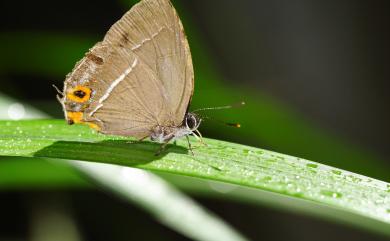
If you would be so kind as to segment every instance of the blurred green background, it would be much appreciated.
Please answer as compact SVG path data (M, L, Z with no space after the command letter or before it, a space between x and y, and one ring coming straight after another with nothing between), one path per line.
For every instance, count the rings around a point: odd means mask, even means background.
M207 115L218 120L241 123L242 128L236 129L208 121L200 129L205 136L259 147L316 161L386 181L390 181L389 144L390 124L389 102L390 13L388 1L347 1L337 2L300 0L296 1L279 0L275 1L185 0L173 2L182 19L189 40L194 62L196 87L191 109L224 105L243 101L247 103L246 107L222 111L209 111ZM1 14L0 51L0 94L31 105L57 118L63 118L61 106L57 102L52 84L62 87L62 81L74 65L93 44L103 38L105 32L136 1L36 1L4 1L0 3ZM137 207L130 206L97 190L70 169L19 158L0 158L0 174L10 179L0 184L0 240L32 240L36 223L47 206L70 213L76 222L62 224L79 230L85 240L188 240L180 235L162 226ZM315 240L379 240L384 238L358 230L314 219L235 201L195 196L198 201L222 217L253 240L281 240L291 239L311 240L310 234L322 234ZM11 101L1 107L0 118L20 118L10 115L15 103Z

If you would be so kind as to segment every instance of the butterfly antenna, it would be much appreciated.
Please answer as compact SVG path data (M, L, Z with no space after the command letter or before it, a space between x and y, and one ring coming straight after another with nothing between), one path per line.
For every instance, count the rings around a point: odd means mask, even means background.
M236 128L240 128L241 126L241 124L239 123L235 123L222 121L218 119L211 118L207 116L201 115L200 117L204 120L209 120L214 122L217 123L225 125Z
M210 117L203 114L196 113L199 112L209 110L221 110L226 109L237 108L241 107L245 105L245 102L243 101L240 102L235 104L225 106L213 107L209 107L197 109L191 112L194 113L195 113L200 117L205 120L210 120L220 124L226 125L232 127L239 128L241 127L240 123L235 123L225 122L217 119L211 118Z
M196 113L201 111L210 110L220 110L225 109L236 108L241 107L245 105L245 102L244 101L234 104L225 106L213 107L209 107L197 109L193 111L192 112L192 113Z

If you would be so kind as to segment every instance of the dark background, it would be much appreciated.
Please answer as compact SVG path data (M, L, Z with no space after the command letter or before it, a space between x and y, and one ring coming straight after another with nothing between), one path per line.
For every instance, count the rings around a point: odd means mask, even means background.
M244 0L187 1L174 2L178 9L194 27L215 68L222 76L226 84L264 93L317 127L376 155L388 169L390 123L389 104L390 13L388 1L311 1L307 0L293 1L284 0L266 1ZM125 1L2 1L0 5L1 13L0 20L2 36L15 32L34 33L48 32L77 35L96 40L101 39L107 30L127 10ZM253 240L266 240L267 235L274 240L311 240L313 233L319 240L386 240L363 231L293 214L226 201L197 198L197 200L232 224ZM142 211L97 191L72 191L59 192L67 197L67 204L74 214L85 240L125 240L145 238L145 229L148 233L147 240L186 240L183 237L163 227ZM39 107L61 119L61 107L55 102L52 82L61 87L66 71L60 74L19 71L12 67L6 68L8 60L4 59L0 74L1 92ZM0 239L11 237L3 240L24 240L28 236L30 213L29 208L31 196L53 196L58 192L29 191L25 192L11 191L0 193ZM274 150L278 148L264 142L256 142L252 137L244 138L205 129L204 136L234 140L242 143L265 147ZM30 54L16 53L28 61ZM193 30L186 29L190 42ZM300 155L290 148L287 154ZM70 72L72 65L62 68ZM79 59L87 49L81 50Z

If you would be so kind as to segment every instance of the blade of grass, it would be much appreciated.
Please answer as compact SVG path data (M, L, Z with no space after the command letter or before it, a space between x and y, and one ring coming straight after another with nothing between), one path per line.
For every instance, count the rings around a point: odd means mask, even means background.
M78 174L69 164L50 161L38 158L12 157L0 157L0 191L15 190L21 191L30 190L43 190L76 189L89 188L93 186Z
M162 179L152 174L140 170L136 171L129 168L117 167L108 164L103 167L96 163L85 163L74 161L67 163L73 167L92 178L111 192L116 192L119 196L137 204L156 217L161 223L186 236L201 241L211 241L220 239L230 241L244 241L248 239L244 237L232 227L221 219L213 215L169 184ZM5 162L6 167L4 176L0 175L0 185L5 182L5 186L9 189L9 183L15 184L15 176L11 177L16 172L9 172L15 165L10 166L9 157L0 158L0 162L5 159L9 161ZM20 105L28 111L22 115L19 114L19 118L28 117L46 116L27 105ZM127 182L126 176L120 175L116 175L118 171L129 174L138 174L134 177L149 177L133 182ZM69 172L64 171L66 167L61 163L56 162L56 167L60 167L61 174L69 175ZM12 98L6 98L0 95L0 103L8 103L13 103ZM45 179L44 173L41 168L38 173L39 177L34 179ZM35 161L40 158L30 158L30 162L43 164L42 160ZM62 181L61 176L54 172L57 177L53 179ZM29 178L34 170L29 169ZM17 166L22 170L26 171L25 167ZM22 171L18 170L15 174L20 175ZM17 184L24 181L18 179ZM37 166L28 165L29 168ZM33 112L33 116L27 115ZM0 142L0 150L3 148ZM5 117L10 117L8 113ZM3 161L0 166L4 166ZM53 171L52 166L49 170ZM7 183L10 179L12 181ZM161 201L163 197L164 202ZM17 131L21 134L20 130ZM142 171L144 175L141 175ZM79 181L76 177L76 181ZM172 209L179 207L178 209Z
M326 220L331 221L350 226L351 224L350 220L354 218L354 223L367 230L382 232L384 231L377 228L378 222L359 215L353 214L347 215L343 215L338 208L334 207L294 198L290 196L262 190L250 188L239 185L208 180L185 176L181 176L163 172L154 172L171 183L174 183L176 187L193 195L210 198L216 198L224 200L238 201L247 203L251 205L260 205L272 208L279 211L283 210L284 211L301 215L305 215ZM359 225L364 222L364 226Z
M338 219L385 234L390 235L390 184L346 171L306 160L261 149L210 139L206 139L207 147L199 146L195 149L195 156L189 155L184 140L179 140L177 146L171 145L168 151L157 157L153 154L160 147L153 143L128 144L126 138L101 135L84 126L67 126L63 120L32 120L30 121L0 121L0 155L42 157L69 159L73 159L122 165L201 178L207 180L216 180L269 191L285 195L292 198L331 210L336 210L337 215L333 215L333 219Z

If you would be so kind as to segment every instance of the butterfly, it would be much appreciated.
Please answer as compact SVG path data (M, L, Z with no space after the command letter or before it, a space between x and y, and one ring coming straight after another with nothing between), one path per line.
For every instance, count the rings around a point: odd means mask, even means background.
M95 44L75 66L71 73L66 76L63 91L57 97L61 104L68 124L81 123L87 124L101 133L105 134L136 137L139 141L149 137L152 141L163 143L161 150L171 141L186 136L193 135L201 140L201 133L197 130L202 120L196 114L188 112L189 105L194 91L194 73L189 45L179 16L169 0L142 0L131 8L127 13L109 29L102 41Z

